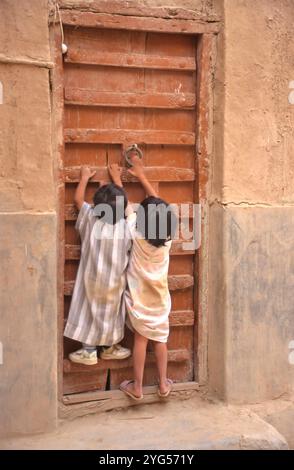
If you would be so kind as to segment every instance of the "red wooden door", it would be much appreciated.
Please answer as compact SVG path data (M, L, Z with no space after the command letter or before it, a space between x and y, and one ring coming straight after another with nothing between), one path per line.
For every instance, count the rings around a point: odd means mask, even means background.
M65 208L65 260L64 301L65 321L67 316L80 255L80 242L74 227L77 214L73 202L74 191L79 177L79 167L85 164L97 169L97 181L90 182L85 198L90 202L100 176L107 178L107 163L118 162L123 164L122 147L135 142L142 148L149 178L158 189L160 197L172 203L189 203L197 199L195 180L195 137L196 119L195 115L196 77L196 37L192 35L170 34L90 28L76 28L66 27L64 39L69 49L64 61L64 95L65 111L64 128L65 150L64 154ZM193 381L196 317L194 298L194 274L195 252L183 250L181 240L173 244L170 263L169 282L172 298L172 311L170 317L171 331L168 343L169 355L169 376L177 382ZM131 377L132 359L120 361L101 361L95 366L85 366L71 363L67 358L68 353L78 348L80 344L65 338L64 343L64 394L82 391L116 389L123 379ZM131 201L138 202L144 198L143 190L138 183L125 176L125 187ZM144 384L149 385L154 384L157 377L153 352L151 344L147 359ZM127 330L122 344L132 348L132 334Z

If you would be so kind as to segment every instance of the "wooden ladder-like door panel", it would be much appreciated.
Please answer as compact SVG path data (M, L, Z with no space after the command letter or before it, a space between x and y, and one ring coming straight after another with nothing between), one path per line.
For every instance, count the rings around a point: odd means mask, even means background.
M80 257L80 240L74 228L77 213L73 203L74 192L79 176L79 166L86 164L98 170L96 180L108 178L107 165L112 162L122 163L122 145L137 142L143 150L148 177L157 188L161 197L172 203L192 203L195 199L195 193L196 65L196 36L188 35L100 29L66 27L65 40L69 50L64 59L64 137L65 141L64 164L65 199L65 264L64 297L65 322L68 314L72 291ZM172 248L169 275L169 283L172 299L172 311L170 317L171 332L168 343L169 375L174 381L185 382L193 380L195 341L194 269L195 252L183 250L182 241L175 241ZM123 379L131 377L132 358L121 361L101 361L95 366L85 366L71 363L67 358L68 354L79 347L78 343L65 338L64 345L64 394L93 390L116 389ZM144 192L138 183L124 173L125 188L131 201L138 202L144 198ZM155 384L157 376L153 351L151 345L147 357L144 385ZM86 198L90 203L97 186L95 180L88 185ZM132 348L132 334L127 330L122 344Z

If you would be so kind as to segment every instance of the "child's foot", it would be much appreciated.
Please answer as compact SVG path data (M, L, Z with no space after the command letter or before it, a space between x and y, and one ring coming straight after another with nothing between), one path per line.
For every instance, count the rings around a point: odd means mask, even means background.
M114 360L112 359L120 360L125 359L131 356L131 351L128 349L123 347L119 344L117 344L107 348L103 348L102 352L100 354L100 358L106 360Z
M69 354L69 358L72 362L87 365L94 365L98 363L97 355L97 351L89 352L85 349L82 348L74 352Z
M142 390L139 389L135 387L135 382L132 380L126 380L120 384L120 390L124 392L127 396L131 397L133 400L137 401L141 401L143 398Z
M158 395L161 398L167 398L170 394L172 390L172 385L173 383L171 379L166 379L164 382L160 383L159 382Z

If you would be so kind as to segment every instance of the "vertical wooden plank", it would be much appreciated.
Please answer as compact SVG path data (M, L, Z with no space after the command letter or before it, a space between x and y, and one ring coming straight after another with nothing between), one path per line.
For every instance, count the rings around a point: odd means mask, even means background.
M55 59L55 66L51 73L51 78L52 119L52 134L54 138L52 142L52 147L54 154L54 168L57 196L57 278L58 328L58 349L57 353L58 361L57 365L58 375L58 398L62 401L63 391L63 332L64 324L63 320L64 314L64 296L63 292L64 288L64 262L65 258L64 251L64 206L65 192L63 180L64 147L63 136L64 105L63 98L63 61L61 49L62 38L59 25L53 25L50 30L50 46L52 50L52 55Z
M198 318L195 322L194 334L195 340L194 344L198 345L194 351L194 380L198 380L202 384L207 383L208 373L208 258L208 232L209 222L208 217L209 185L209 172L213 146L213 137L212 133L213 125L213 78L216 59L216 35L211 33L205 33L199 37L197 51L197 91L196 95L197 109L197 137L196 141L198 178L196 191L199 194L193 199L201 205L201 245L197 253L195 267L195 278L197 281L195 292L195 307L197 304Z

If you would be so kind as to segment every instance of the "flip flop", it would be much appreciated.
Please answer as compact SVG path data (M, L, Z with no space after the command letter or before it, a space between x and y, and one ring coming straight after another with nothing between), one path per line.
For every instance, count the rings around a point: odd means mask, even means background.
M134 380L128 380L121 383L119 389L135 401L142 401L144 397L142 395L139 397L138 397L132 393L132 392L127 389L127 386L134 383Z
M173 381L171 379L167 379L167 384L169 384L169 389L164 394L160 392L159 386L157 392L159 397L162 398L167 398L170 394L172 390Z

